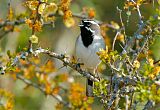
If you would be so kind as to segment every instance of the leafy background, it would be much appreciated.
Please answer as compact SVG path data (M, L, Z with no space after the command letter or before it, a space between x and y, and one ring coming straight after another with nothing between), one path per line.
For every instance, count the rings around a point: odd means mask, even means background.
M58 102L49 96L46 96L38 90L32 87L27 87L22 81L18 80L15 81L5 74L4 76L0 76L0 88L4 88L9 91L13 93L15 98L14 103L14 110L54 110L56 104ZM39 41L39 45L43 47L50 48L58 53L66 53L70 55L74 55L74 47L76 39L80 32L78 26L79 20L76 20L76 25L71 28L66 28L61 17L57 17L55 22L55 26L48 25L43 27L43 31L37 34ZM102 21L110 23L112 21L116 22L116 23L120 24L119 14L117 10L117 6L118 7L123 10L125 0L72 0L71 5L71 11L74 13L82 13L82 7L86 7L93 8L96 12L96 19ZM8 34L0 40L0 46L1 52L0 54L5 55L2 57L7 57L7 50L13 52L17 51L18 52L25 48L28 43L28 39L31 35L31 31L26 24L19 27L21 32L12 32ZM127 24L127 16L126 11L122 11L122 17L126 27L126 34L129 36L133 35L133 34L137 28L138 20L137 13L133 11L129 18L129 22ZM145 20L149 19L150 16L155 14L155 4L144 4L141 8L142 15L143 15ZM14 14L17 15L26 11L26 9L23 5L24 0L12 0L11 4L13 8ZM160 58L160 54L158 54L160 51L160 45L159 47L160 37L156 38L154 43L151 47L155 60L158 60ZM0 0L0 18L5 19L7 14L8 6L8 0ZM107 44L111 44L112 39L115 35L115 31L111 29L108 29L107 34L107 38L110 42ZM82 83L83 87L85 86L84 82L84 78L78 75L74 76L76 82ZM92 105L94 110L102 108L98 99ZM69 69L63 68L57 71L58 74L73 71ZM53 58L56 68L61 68L62 63L54 59ZM121 50L119 43L116 43L116 49ZM45 57L42 59L44 63L50 58ZM59 1L57 0L49 0L52 1Z

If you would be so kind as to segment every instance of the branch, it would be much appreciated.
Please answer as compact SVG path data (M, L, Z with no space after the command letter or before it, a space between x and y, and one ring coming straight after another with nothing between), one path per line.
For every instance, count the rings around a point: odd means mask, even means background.
M18 63L20 59L24 59L30 54L32 54L36 56L40 54L41 53L49 55L51 57L61 60L63 62L64 66L68 66L80 73L80 74L84 76L92 81L97 82L99 82L99 79L93 75L93 74L82 69L78 63L76 64L70 61L66 56L62 54L58 54L53 52L46 49L39 48L34 51L35 50L32 50L32 48L27 51L29 52L24 52L14 58L11 64L11 66L16 66ZM0 74L4 74L7 69L8 69L7 66L0 66ZM30 51L31 49L32 51Z
M149 100L148 100L143 109L144 110L148 110L153 107L153 101Z
M141 14L139 5L137 5L137 4L134 0L130 0L135 6L136 4L136 8L139 18L140 24L143 24L142 15Z
M42 87L34 83L29 80L24 78L22 75L16 74L17 79L19 79L25 83L38 89L42 92L45 93L45 89ZM57 100L59 102L68 107L69 107L69 104L63 100L61 96L57 94L48 94Z
M129 49L131 49L134 45L138 35L140 35L140 34L143 30L146 25L144 22L143 22L141 13L139 7L134 0L129 0L136 5L136 7L139 19L139 23L137 31L134 33L133 38L132 38L126 43L126 47L125 45L123 52L122 50L122 54L123 54L129 51Z
M24 24L25 23L25 19L19 19L21 20L9 21L8 20L0 22L0 28L4 27L8 25L16 26L17 25Z
M18 19L20 20L10 21L8 20L0 22L0 29L4 27L9 25L12 26L20 25L25 23L25 19ZM101 21L95 20L96 21L101 25L103 25L107 27L111 28L115 30L118 30L111 24L105 23ZM73 17L83 19L89 19L87 16L78 14L73 14ZM2 37L3 36L8 33L12 31L8 31L3 35L1 35L0 40ZM54 15L56 14L52 14L48 15L48 17L56 16ZM45 24L48 25L52 23L44 23L45 26Z
M113 102L114 103L117 105L115 106L117 109L118 105L120 96L121 93L121 95L123 94L128 95L126 94L133 93L134 91L132 87L130 90L125 89L124 91L123 88L122 89L121 85L124 84L124 87L128 87L126 86L129 85L136 86L137 84L137 82L133 79L130 78L126 76L127 77L122 77L116 74L112 77L111 81L112 79L112 85L109 86L112 86L113 90L110 94L111 94L110 98L107 104L108 108L106 109L110 110L113 106Z
M115 42L116 42L118 35L122 32L120 31L124 30L124 36L125 34L125 28L122 18L122 10L117 7L118 13L119 11L120 20L122 28L118 29L113 41L112 46L112 51L114 51Z
M154 65L160 62L160 60L158 60L153 63Z
M16 26L17 25L24 24L25 23L25 19L19 19L21 20L9 21L8 20L0 22L0 28L4 27L8 25ZM107 26L107 27L117 30L113 25L106 23L105 23L101 21L96 20L94 20L98 22L98 24ZM85 19L89 19L87 16L74 13L71 15L76 18ZM49 14L48 17L56 16L55 15L55 14Z
M90 80L95 82L99 82L99 79L95 77L92 73L84 71L84 70L80 68L79 64L75 64L70 61L67 57L64 56L66 55L60 54L54 53L54 52L44 49L39 48L33 52L35 53L33 54L37 55L41 53L49 55L51 57L53 57L60 60L64 63L64 66L68 66L80 73L80 74L84 76L88 79L90 79Z
M95 76L88 72L87 72L80 68L81 67L77 64L72 63L66 56L65 58L65 55L55 53L51 51L44 49L38 48L37 50L33 51L34 50L30 51L28 49L28 52L23 52L19 55L18 55L13 59L11 59L10 63L11 61L11 63L10 67L0 65L0 74L5 74L6 71L12 71L9 69L18 65L20 59L26 59L30 53L31 54L32 54L36 56L40 54L41 53L49 55L51 57L61 60L64 64L64 66L68 66L80 73L80 74L93 81L99 82L99 79L95 77ZM27 79L26 79L22 76L18 74L16 74L16 77L21 80L25 83L34 87L38 89L42 92L45 93L45 89L38 85L34 83ZM50 95L58 101L63 104L69 108L70 107L69 103L65 102L60 95L50 94L48 95Z
M140 35L140 34L143 30L145 26L145 24L143 23L134 34L133 37L128 40L122 52L122 54L128 53L131 48L132 50L132 48L134 45L138 35Z
M132 63L136 60L137 60L137 59L142 51L143 51L148 42L149 37L148 39L148 37L151 35L148 35L144 42L143 46L139 49L137 53L133 58Z
M93 19L100 25L102 25L108 27L112 29L117 30L117 28L115 28L115 26L111 24L110 24L100 21ZM90 19L85 15L73 13L72 16L76 18L83 19Z
M112 45L112 51L114 51L115 41L116 43L117 38L120 33L120 31L117 31L117 32L114 38Z

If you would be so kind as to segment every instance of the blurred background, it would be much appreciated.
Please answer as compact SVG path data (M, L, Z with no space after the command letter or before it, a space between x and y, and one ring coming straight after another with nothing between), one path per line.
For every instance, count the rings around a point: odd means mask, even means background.
M135 31L136 31L138 22L138 17L136 11L133 11L133 12L129 19L128 24L127 21L127 15L125 10L124 12L124 4L125 0L72 0L71 5L71 11L78 14L82 12L82 8L84 7L88 7L93 8L96 12L96 19L104 22L109 23L112 21L117 22L120 26L119 12L118 14L117 7L122 10L122 15L123 21L125 25L126 31L126 35L131 36L132 36ZM62 17L56 18L55 26L48 25L43 27L43 31L35 34L39 37L39 41L38 45L44 48L49 48L54 51L58 53L65 53L71 56L74 55L75 42L77 37L80 33L79 28L77 25L79 24L79 19L76 19L76 24L74 27L70 28L65 27ZM28 89L24 91L25 84L21 81L18 80L16 81L11 80L10 78L4 75L5 76L0 76L0 88L4 88L12 92L15 96L15 110L54 110L54 104L56 104L56 100L50 97L45 98L45 95L38 90L31 87ZM25 47L27 46L29 37L31 36L31 31L28 27L27 25L21 25L20 27L19 25L20 31L21 32L11 32L7 34L0 39L0 44L1 54L6 55L7 51L8 50L12 51L10 52L20 51ZM11 4L14 10L14 14L16 15L25 12L26 8L22 5L25 0L12 0ZM143 15L144 16L144 20L148 20L151 15L154 15L154 4L147 4L141 7L142 16ZM6 19L7 12L8 6L8 1L10 0L0 0L0 18L2 19ZM155 43L152 45L153 55L156 61L160 58L160 54L158 54L160 51L160 45L159 47L160 38L156 39ZM106 34L111 43L116 33L115 31L109 28ZM55 64L57 68L60 68L63 64L57 60L55 60ZM59 70L59 73L66 72L70 71L70 69L63 68ZM74 78L79 81L84 80L82 77ZM98 103L94 108L95 110L99 109ZM116 49L120 49L118 42L116 45ZM48 59L46 58L45 57L44 61ZM59 0L54 0L57 1Z

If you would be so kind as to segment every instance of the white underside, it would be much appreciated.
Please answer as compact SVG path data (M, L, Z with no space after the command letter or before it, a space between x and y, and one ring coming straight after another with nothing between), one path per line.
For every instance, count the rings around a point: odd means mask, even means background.
M84 46L80 36L79 36L76 42L76 55L79 60L80 58L80 62L84 63L85 67L88 68L96 68L96 67L100 62L100 60L97 54L96 54L100 49L101 48L105 48L105 45L102 37L95 36L93 41L92 44L87 47Z

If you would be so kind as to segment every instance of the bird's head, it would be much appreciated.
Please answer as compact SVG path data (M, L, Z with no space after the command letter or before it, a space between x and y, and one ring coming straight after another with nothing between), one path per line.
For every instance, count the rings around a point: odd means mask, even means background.
M83 30L90 31L92 33L96 34L100 34L100 27L96 21L88 19L83 19L80 24L79 27L80 25L81 31Z

